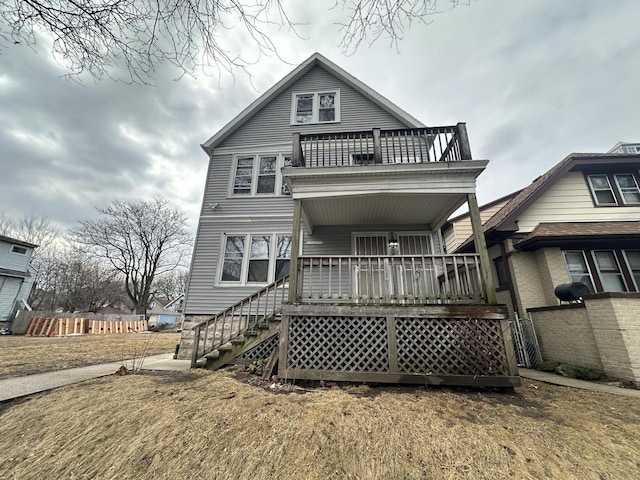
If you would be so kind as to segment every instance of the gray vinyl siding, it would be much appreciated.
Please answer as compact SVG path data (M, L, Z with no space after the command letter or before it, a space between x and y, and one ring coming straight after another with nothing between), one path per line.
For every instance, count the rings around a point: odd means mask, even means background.
M22 284L22 278L12 277L0 276L0 322L6 321L11 313L17 296Z
M291 150L292 133L296 132L307 133L367 130L374 128L390 129L408 127L406 125L321 67L316 66L290 87L275 98L227 137L212 153L204 191L200 222L193 254L191 272L184 310L186 315L213 315L262 288L261 286L224 286L216 285L223 247L221 243L224 233L290 233L292 226L293 203L290 196L276 195L246 196L230 195L230 187L234 173L236 149L242 149L242 155L257 155L269 153L261 150L260 144L282 144L284 149L278 153L289 154ZM324 124L290 125L292 92L304 93L335 90L340 89L340 122ZM320 254L351 254L351 229L345 229L340 234L326 236ZM306 254L307 245L303 245Z
M218 270L221 260L224 247L221 243L224 234L290 233L292 229L292 220L266 220L246 222L217 221L204 219L200 222L198 235L196 241L188 291L185 307L185 315L215 314L264 287L262 285L236 286L224 286L216 285L218 278Z
M0 241L0 268L3 268L22 272L26 272L32 255L33 249L28 247L23 247L27 249L27 253L23 255L11 253L11 248L13 244L4 241Z
M201 215L209 215L213 216L222 215L261 215L265 214L278 215L287 215L292 216L293 204L290 195L229 195L230 187L233 180L232 177L235 171L234 154L215 154L211 156L209 172L205 186L204 198ZM213 211L210 204L219 204Z
M291 142L293 132L311 133L368 130L373 128L390 129L408 127L395 117L376 105L364 96L319 66L315 66L303 77L275 98L223 141L219 147ZM305 93L335 90L340 89L341 120L336 123L295 125L290 125L293 92Z

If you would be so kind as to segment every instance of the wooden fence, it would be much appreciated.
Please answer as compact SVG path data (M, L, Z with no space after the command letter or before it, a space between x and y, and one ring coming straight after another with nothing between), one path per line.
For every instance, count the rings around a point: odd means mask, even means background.
M34 317L30 321L25 333L32 336L62 336L74 334L102 334L133 333L146 331L148 326L146 320L102 320L83 318L66 318Z

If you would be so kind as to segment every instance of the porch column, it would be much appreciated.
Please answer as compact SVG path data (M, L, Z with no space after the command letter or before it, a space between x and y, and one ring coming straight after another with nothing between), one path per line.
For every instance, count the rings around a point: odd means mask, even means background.
M301 199L294 199L293 214L293 222L292 237L289 280L289 303L296 303L299 301L300 297L298 293L298 272L300 244L301 212Z
M475 193L468 193L467 199L472 227L473 235L477 253L480 255L480 262L481 276L486 296L486 300L488 304L497 304L496 292L485 238L477 200Z
M472 158L470 147L469 140L466 128L466 123L460 122L456 125L457 129L457 133L459 144L460 150L461 160L471 160Z

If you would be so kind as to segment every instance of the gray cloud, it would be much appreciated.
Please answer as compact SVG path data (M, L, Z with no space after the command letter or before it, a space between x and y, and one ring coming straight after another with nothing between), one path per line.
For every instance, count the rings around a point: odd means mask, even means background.
M317 50L430 126L467 121L474 157L492 160L477 184L479 200L485 202L524 186L572 151L605 151L618 141L639 141L637 113L640 97L637 81L640 76L640 35L636 19L640 17L640 4L633 0L615 2L570 0L480 1L434 17L431 25L414 25L399 45L399 54L383 40L369 48L364 44L354 56L343 57L336 47L340 36L334 24L340 17L340 11L327 9L333 2L297 2L290 7L293 18L301 23L302 40L286 30L272 32L285 60L296 65ZM95 214L94 206L105 206L113 199L145 199L160 194L169 197L188 214L195 229L208 159L198 146L294 67L274 57L263 56L250 69L252 80L237 71L236 77L207 75L173 81L177 73L167 68L159 69L157 87L132 86L105 80L97 84L88 78L82 85L60 78L64 71L43 53L37 54L20 45L4 51L0 59L0 210L16 216L32 212L45 214L64 229ZM240 36L231 41L246 53L253 54Z

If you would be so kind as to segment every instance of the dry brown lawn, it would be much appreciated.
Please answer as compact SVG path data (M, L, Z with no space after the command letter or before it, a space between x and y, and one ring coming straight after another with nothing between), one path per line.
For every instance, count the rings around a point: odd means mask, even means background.
M144 350L146 355L152 355L173 352L181 335L177 333L126 333L128 334L88 335L50 338L44 337L10 336L0 336L0 378L5 378L46 372L60 369L77 367L138 357Z
M637 399L547 385L524 379L514 395L462 389L352 385L317 388L275 389L247 384L249 377L230 372L193 371L105 377L0 405L0 478L5 479L348 479L635 479L640 478L640 403Z

